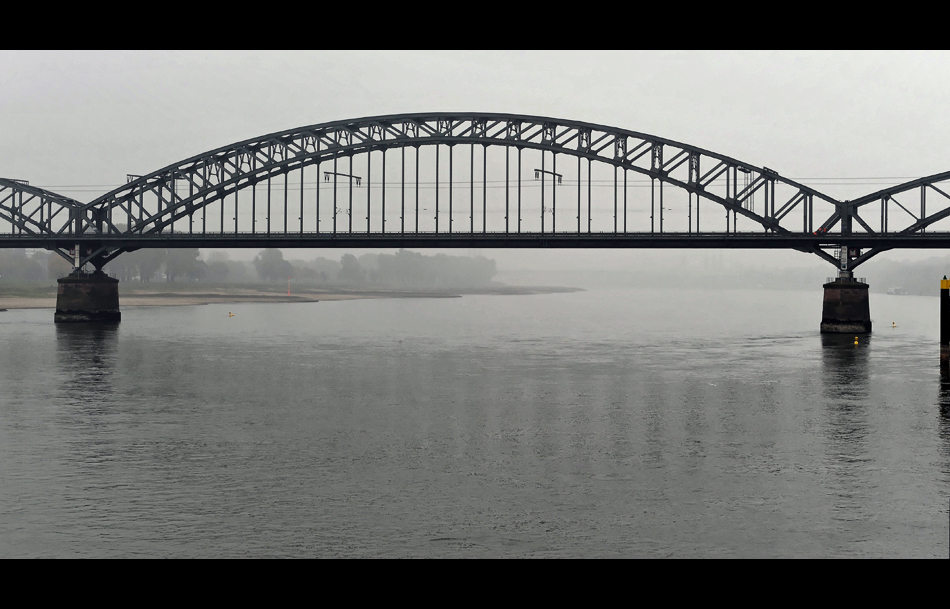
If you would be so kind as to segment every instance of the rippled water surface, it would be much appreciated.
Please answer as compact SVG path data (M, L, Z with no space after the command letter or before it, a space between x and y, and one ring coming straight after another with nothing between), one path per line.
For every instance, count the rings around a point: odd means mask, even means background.
M1 312L0 322L0 557L270 557L792 557L845 556L948 557L950 535L950 380L941 377L937 359L937 298L871 295L875 332L866 338L819 336L821 292L597 290L567 294L173 307L126 307L118 327L54 326L51 310Z

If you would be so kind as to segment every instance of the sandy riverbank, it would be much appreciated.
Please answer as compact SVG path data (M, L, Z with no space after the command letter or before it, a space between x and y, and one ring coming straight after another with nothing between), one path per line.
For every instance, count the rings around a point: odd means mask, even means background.
M158 291L136 290L129 292L120 292L120 306L188 306L221 303L242 303L255 302L278 303L292 303L381 298L456 298L465 295L525 295L581 291L577 288L547 287L498 286L487 288L475 288L451 291L435 290L322 290L309 289L292 295L246 289L231 290L187 291ZM56 296L15 296L5 297L0 294L0 309L53 309L56 305Z

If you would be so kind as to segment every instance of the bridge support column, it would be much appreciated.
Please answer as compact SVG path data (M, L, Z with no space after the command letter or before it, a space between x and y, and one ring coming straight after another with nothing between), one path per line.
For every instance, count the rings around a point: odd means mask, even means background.
M58 279L57 305L54 319L55 323L76 322L119 322L121 317L119 309L118 286L119 281L98 270L92 273L75 271L66 277Z
M869 311L869 301L868 284L859 282L848 276L844 276L824 285L823 313L820 328L820 333L842 333L846 334L861 333L870 333L872 328Z

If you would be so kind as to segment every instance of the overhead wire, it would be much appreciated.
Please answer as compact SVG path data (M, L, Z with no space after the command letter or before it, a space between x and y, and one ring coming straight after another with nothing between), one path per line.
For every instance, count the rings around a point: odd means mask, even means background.
M912 180L916 177L891 177L871 178L867 177L853 178L809 178L791 177L787 179L802 182L808 181L815 182L820 182L824 185L846 185L853 186L890 184L889 180ZM107 188L106 192L120 187L125 184L65 184L61 185L37 185L37 187L50 190L55 189L65 189L72 192L96 192ZM334 188L333 184L318 180L316 181L304 181L304 190L316 190L315 186L327 190ZM483 182L491 188L504 188L505 180L475 180L476 185L480 186ZM598 187L607 186L613 186L613 179L590 179L591 184ZM650 180L630 179L627 184L633 187L650 187ZM420 188L433 188L437 183L433 181L418 181ZM531 180L522 182L522 187L540 186L539 180ZM564 177L562 185L577 184L577 180ZM377 189L381 186L378 181L369 180L369 187ZM349 184L345 181L340 181L336 188L348 188ZM392 181L387 181L387 186L393 188L399 187L399 183ZM463 181L453 186L458 188L467 187L468 183ZM415 187L415 182L405 181L406 188ZM295 188L299 188L300 181L288 183ZM724 178L719 178L712 183L724 182ZM446 187L447 182L441 181L439 187ZM589 180L581 180L585 185ZM355 188L363 188L362 185Z

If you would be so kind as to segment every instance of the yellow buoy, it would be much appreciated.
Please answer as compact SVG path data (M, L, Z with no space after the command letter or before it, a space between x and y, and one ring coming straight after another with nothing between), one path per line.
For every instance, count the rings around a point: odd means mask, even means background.
M856 335L854 345L856 345L856 347L859 343L858 338Z

